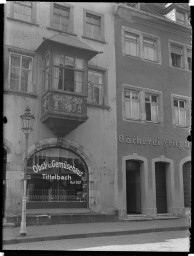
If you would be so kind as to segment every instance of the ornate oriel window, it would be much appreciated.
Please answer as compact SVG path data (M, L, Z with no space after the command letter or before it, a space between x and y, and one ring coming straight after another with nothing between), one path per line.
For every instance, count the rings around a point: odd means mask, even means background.
M88 175L87 168L83 160L79 156L72 152L63 148L52 147L54 148L49 148L39 151L30 157L28 161L28 173L27 171L28 179L27 187L28 201L28 208L38 208L43 206L47 207L53 203L53 207L87 207L88 197Z

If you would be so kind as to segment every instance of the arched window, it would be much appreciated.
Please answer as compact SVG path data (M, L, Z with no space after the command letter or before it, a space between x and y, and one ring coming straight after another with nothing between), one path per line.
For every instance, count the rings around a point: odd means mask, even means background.
M42 208L46 207L61 208L66 207L70 208L75 207L87 207L88 201L88 174L86 165L84 161L76 154L66 149L62 148L52 147L54 148L49 148L39 151L33 155L28 159L28 163L27 176L28 180L27 187L28 201L27 208Z

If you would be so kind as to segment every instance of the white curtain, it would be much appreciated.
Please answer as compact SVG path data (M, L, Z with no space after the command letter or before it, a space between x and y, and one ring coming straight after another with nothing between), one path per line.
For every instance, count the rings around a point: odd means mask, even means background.
M53 70L53 84L52 82L53 89L58 89L59 77L59 68L54 67Z
M131 117L131 102L129 101L125 101L125 107L124 105L125 109L125 115L126 119L130 119Z
M156 104L152 104L152 109L151 113L152 117L151 118L153 122L158 122L158 106Z
M180 119L179 120L179 124L184 126L185 124L186 126L186 111L183 109L179 109L179 115Z
M83 91L83 73L81 72L74 71L76 72L74 72L75 76L75 92L80 93L84 92Z

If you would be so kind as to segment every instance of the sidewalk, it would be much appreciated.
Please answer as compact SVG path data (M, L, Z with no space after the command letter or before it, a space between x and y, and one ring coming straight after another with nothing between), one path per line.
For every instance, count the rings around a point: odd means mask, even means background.
M31 226L27 227L27 237L20 237L20 228L3 228L3 244L9 244L31 242L44 241L65 239L82 238L92 237L121 235L134 234L154 232L166 231L185 230L189 229L190 222L188 218L179 218L181 219L165 220L158 220L140 221L136 221L122 222L124 221L117 222L95 223L89 223L67 224L47 225Z

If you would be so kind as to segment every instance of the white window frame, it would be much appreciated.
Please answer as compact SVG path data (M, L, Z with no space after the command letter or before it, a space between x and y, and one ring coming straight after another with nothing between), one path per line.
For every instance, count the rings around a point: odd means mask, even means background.
M184 128L188 128L190 125L190 120L187 118L189 113L190 113L191 109L187 107L188 105L190 106L191 101L191 97L179 95L173 94L171 94L171 98L172 114L172 122L175 127ZM184 101L185 118L185 124L183 125L180 124L180 114L179 107L175 107L174 104L174 100L180 101ZM179 110L178 111L179 117L178 122L176 122L175 113L175 108Z
M183 70L192 71L189 68L188 61L187 56L188 58L188 51L191 52L191 56L192 54L192 50L191 46L180 43L176 41L169 40L168 44L169 54L169 61L170 67L175 68L181 69ZM177 67L172 65L171 51L172 47L173 46L174 46L178 48L182 49L181 62L181 67Z
M102 98L101 99L101 103L98 103L94 102L94 94L92 99L90 102L89 97L89 81L88 82L88 95L87 102L88 104L92 104L102 106L105 104L105 70L99 69L95 69L89 66L88 69L88 78L89 76L89 72L94 72L101 73L102 77L102 84L100 85L101 84L95 85L96 84L92 85L93 89L95 87L101 87ZM92 95L94 92L93 90ZM88 79L89 80L89 77Z
M89 39L96 41L105 42L105 31L104 14L100 13L85 9L83 9L83 36L81 37ZM99 17L100 21L100 33L99 37L91 37L86 34L87 15L89 15L95 17Z
M33 91L33 81L32 83L33 77L33 57L29 55L24 54L12 51L10 51L9 54L9 76L8 74L9 80L9 90L12 91L24 93L32 93ZM28 84L27 87L27 92L21 90L21 72L22 70L21 65L20 63L20 67L17 68L21 71L19 71L19 86L18 90L15 90L11 89L11 81L10 83L11 79L11 57L12 53L14 55L19 55L22 60L22 57L26 57L31 59L31 79ZM31 83L31 91L29 91L30 85Z
M126 121L138 121L142 123L152 124L156 125L164 122L164 118L163 101L163 95L162 91L155 90L153 89L136 86L132 85L124 84L122 86L122 112L123 120ZM126 90L131 91L135 91L139 93L139 119L130 119L126 118L125 111L125 92ZM157 96L157 120L155 123L152 119L151 121L147 120L146 119L145 95L146 93L155 96Z
M159 121L159 95L157 94L152 93L145 91L145 94L149 94L149 102L145 100L145 105L146 103L150 104L151 118L151 120L147 120L146 115L145 118L147 122L149 122L158 123ZM156 113L157 119L155 122L153 119L153 107L156 106ZM152 96L155 96L157 100L156 103L152 102ZM145 108L145 116L146 114L146 106Z
M122 36L122 52L124 56L137 58L141 59L145 61L149 61L149 62L157 64L161 64L161 55L160 38L156 36L149 34L124 26L122 26L122 32L121 30ZM127 40L128 41L130 40L126 39L126 33L129 33L135 35L137 38L137 46L138 52L137 56L131 55L133 54L127 54L126 51L125 45ZM154 60L153 60L150 58L145 57L144 49L145 41L146 39L152 41L154 46Z

